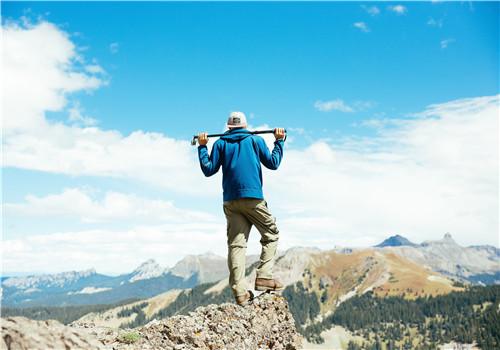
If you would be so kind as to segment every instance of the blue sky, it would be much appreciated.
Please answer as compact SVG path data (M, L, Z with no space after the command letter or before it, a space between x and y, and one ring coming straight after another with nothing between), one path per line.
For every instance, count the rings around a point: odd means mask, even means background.
M442 2L292 3L182 3L90 2L84 3L2 2L2 26L18 23L20 30L34 28L41 22L49 23L76 47L67 69L99 78L99 85L59 93L65 100L61 106L41 108L46 122L52 125L59 123L75 128L94 127L101 131L116 131L125 139L133 132L159 133L162 138L188 142L192 134L199 131L221 131L228 113L233 110L245 111L252 126L281 126L289 129L292 142L287 147L299 157L318 151L322 160L331 150L338 159L344 159L341 150L352 149L365 160L370 156L365 150L375 144L385 162L388 154L400 152L394 136L408 131L416 115L429 110L429 106L453 101L497 95L499 91L498 44L499 2L479 3ZM66 189L77 189L99 204L109 191L147 199L171 201L180 209L209 213L220 228L224 224L220 205L220 178L210 181L199 175L191 184L175 185L175 177L183 177L182 170L165 173L161 181L153 172L136 174L139 163L133 170L109 176L109 170L72 170L11 160L8 146L3 171L3 202L15 205L25 205L27 194L42 198L60 194ZM14 245L31 236L94 230L129 230L148 223L131 220L81 220L75 212L57 217L33 212L9 210L4 217L3 236ZM311 217L311 221L333 220L332 229L319 234L314 244L328 247L337 244L367 245L393 233L401 233L417 241L439 237L444 232L430 221L427 228L404 224L370 230L371 224L352 233L353 240L346 239L348 222L340 223L335 214ZM469 224L480 223L485 225L476 243L465 231L457 235L461 244L484 243L497 244L498 217L477 217ZM69 117L72 107L82 116L95 120L95 125L76 124ZM293 210L276 201L276 213L285 221L294 217ZM270 174L269 195L281 195L278 174ZM476 198L467 210L478 212L490 199L498 206L498 197L484 200ZM499 176L493 165L493 172L478 175L477 181L487 178L489 183ZM427 158L414 161L432 171L437 170ZM328 173L332 168L326 167L324 180L349 173ZM297 232L293 243L307 245L308 241ZM366 215L361 209L351 212L353 218ZM356 162L339 169L359 170ZM286 175L299 177L308 175L285 170ZM442 156L448 157L464 150L456 148ZM151 256L137 254L136 261L145 260ZM81 267L88 262L82 258L74 267ZM462 190L471 184L463 183L455 185ZM198 172L197 163L192 162L192 172ZM188 190L199 186L201 194ZM164 185L170 176L174 185ZM427 201L435 201L430 190ZM377 186L385 189L382 177ZM291 194L288 204L298 197ZM492 150L480 149L481 155ZM412 131L422 130L418 124Z

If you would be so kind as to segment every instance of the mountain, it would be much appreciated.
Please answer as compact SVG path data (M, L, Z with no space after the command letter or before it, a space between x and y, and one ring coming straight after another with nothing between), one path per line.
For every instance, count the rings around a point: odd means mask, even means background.
M61 273L22 277L11 277L2 281L2 305L9 307L57 306L74 305L111 304L122 300L134 298L147 298L175 288L189 288L198 284L196 273L187 278L176 276L167 269L162 268L153 260L148 260L142 264L130 273L117 276L108 276L96 273L94 269L82 271L74 271Z
M187 279L194 275L197 276L198 283L203 283L216 281L221 279L228 274L227 259L209 252L201 255L189 255L181 260L170 270L172 274Z
M484 246L463 247L456 243L451 234L446 233L442 239L433 241L425 241L419 245L410 247L408 246L384 247L383 249L390 250L399 255L415 262L432 270L443 274L449 277L465 282L489 284L493 284L500 283L500 278L499 274L500 270L500 249L490 246L482 245Z
M3 287L10 287L19 289L23 289L26 291L35 291L42 288L47 289L64 288L72 285L98 282L106 279L106 276L97 274L95 269L87 269L89 270L64 272L55 274L46 274L23 277L13 277L5 279L2 284Z
M406 238L400 235L396 235L388 238L384 240L384 241L374 247L379 247L379 248L391 246L417 246L417 245L413 243Z
M172 289L189 288L199 284L222 280L228 275L227 259L208 252L200 255L189 255L178 262L171 268L164 268L152 259L145 261L130 273L114 276L99 274L93 269L81 271L72 271L55 274L46 274L21 277L3 277L2 282L2 305L10 307L46 306L82 305L115 303L119 301L134 298L142 299L151 297ZM258 259L257 255L247 256L247 267Z
M299 323L313 322L316 317L322 317L329 314L342 303L351 298L371 291L379 297L393 296L402 296L411 299L421 296L446 294L452 291L463 289L453 285L453 281L440 274L425 268L390 251L375 249L353 249L347 253L343 250L322 251L316 248L296 247L283 252L276 260L274 274L286 287L283 293L292 305L296 305L294 300L300 301L301 306L295 316ZM227 277L217 282L199 285L183 291L170 291L163 295L110 309L103 313L89 314L78 320L106 326L113 326L131 324L138 326L150 320L168 317L180 313L184 314L194 310L200 306L233 300ZM257 262L247 269L246 282L248 288L252 289L255 278ZM315 299L317 307L314 311L302 309L309 299L313 305ZM313 315L302 320L300 314Z
M480 246L462 247L455 242L450 234L446 234L442 239L415 244L398 235L389 238L373 248L339 248L329 251L323 251L317 248L296 247L280 253L276 267L276 275L288 286L304 280L311 270L311 262L321 265L321 260L333 260L331 267L325 267L325 271L318 272L322 279L320 284L325 285L332 278L339 278L326 273L330 268L333 272L343 265L347 275L342 277L350 288L367 288L371 286L360 282L367 277L383 286L383 280L389 278L392 282L384 293L396 294L393 287L414 289L410 280L404 282L404 273L397 279L397 266L392 266L395 261L413 272L424 268L434 281L444 278L475 284L493 284L500 283L500 249L490 246ZM152 259L146 261L129 273L117 276L108 276L99 274L93 269L55 274L5 278L2 282L2 305L11 307L49 305L75 305L110 304L133 298L144 299L175 289L192 288L200 284L216 282L206 293L219 292L227 287L227 265L226 258L210 253L199 255L188 255L169 269L162 267ZM375 278L375 267L369 272L365 271L369 263L358 257L364 254L377 263L382 272ZM255 268L259 257L256 255L247 257L247 269ZM341 298L341 294L346 291L344 286L340 286L334 294ZM347 276L360 279L347 282ZM419 286L426 290L425 283L421 282ZM421 279L417 275L415 281Z
M163 268L153 259L150 259L143 263L131 273L131 278L127 281L131 282L135 282L140 280L144 280L161 276L169 271Z

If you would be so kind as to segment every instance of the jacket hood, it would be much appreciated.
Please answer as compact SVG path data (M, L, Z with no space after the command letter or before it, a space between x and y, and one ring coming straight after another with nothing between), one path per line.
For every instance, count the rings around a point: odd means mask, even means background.
M237 129L229 130L225 132L223 136L219 137L222 139L228 142L238 142L252 135L247 129L241 128L242 129Z

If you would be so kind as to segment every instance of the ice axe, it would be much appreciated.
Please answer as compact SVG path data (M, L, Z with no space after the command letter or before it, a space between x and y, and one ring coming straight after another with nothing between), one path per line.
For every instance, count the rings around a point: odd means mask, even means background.
M270 130L265 130L251 131L250 134L274 134L275 130L276 129L268 129ZM207 136L208 138L213 137L220 137L228 134L224 133L220 133L218 134L208 134ZM195 147L198 137L197 135L194 135L191 141L191 145ZM285 138L283 139L286 139L287 130L285 128Z

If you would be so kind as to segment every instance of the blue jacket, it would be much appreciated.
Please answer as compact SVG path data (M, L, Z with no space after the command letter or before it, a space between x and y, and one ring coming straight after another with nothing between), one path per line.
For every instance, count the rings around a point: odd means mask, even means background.
M275 170L279 167L283 154L284 140L275 140L272 154L269 150L263 138L257 135L253 135L246 129L234 129L228 131L214 143L210 156L206 146L198 146L198 152L201 168L205 176L209 177L215 174L222 165L223 177L223 200L227 201L240 198L254 198L263 199L261 163L269 169Z

